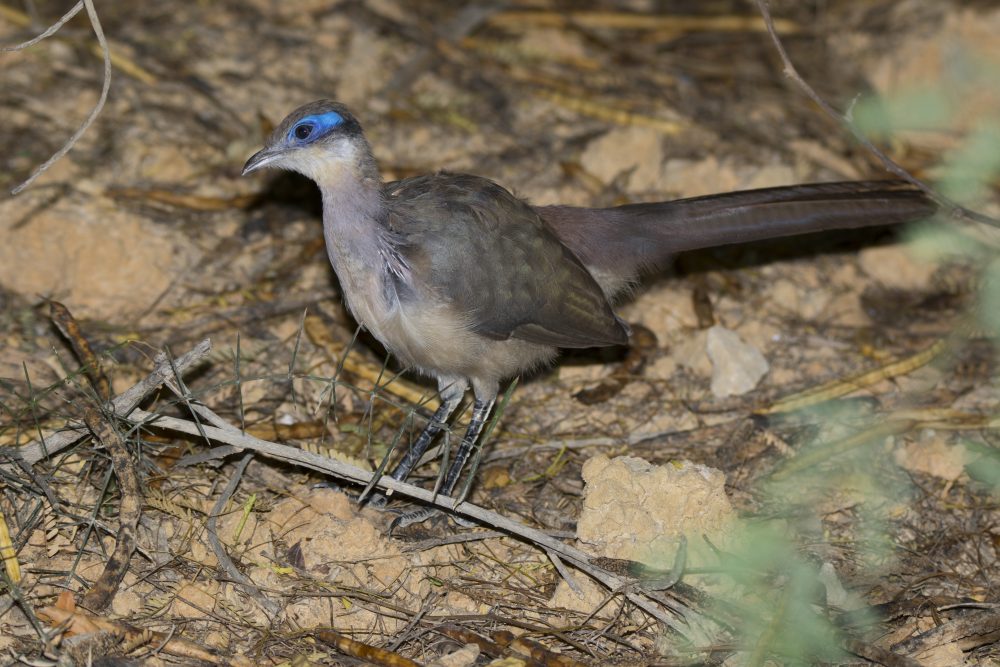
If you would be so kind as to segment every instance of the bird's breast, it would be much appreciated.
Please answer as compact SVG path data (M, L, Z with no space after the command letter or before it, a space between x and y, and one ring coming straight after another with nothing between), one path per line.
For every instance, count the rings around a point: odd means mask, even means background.
M469 312L465 312L429 282L420 280L422 265L407 266L404 261L405 272L389 263L376 227L363 217L360 224L348 224L344 218L325 217L325 233L329 258L338 277L346 304L355 319L377 339L403 364L433 377L452 376L492 383L523 372L555 357L555 348L514 339L499 340L474 332Z

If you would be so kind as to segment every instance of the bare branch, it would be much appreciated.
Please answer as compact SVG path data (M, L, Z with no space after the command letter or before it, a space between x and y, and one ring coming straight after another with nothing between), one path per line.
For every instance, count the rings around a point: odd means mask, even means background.
M62 25L78 12L81 6L85 7L94 32L102 51L104 64L102 89L99 99L84 122L62 147L45 162L36 168L27 179L11 191L11 195L17 195L31 184L57 161L67 154L97 118L106 102L111 82L111 58L110 51L92 0L82 0L50 28L34 39L14 47L5 48L4 50L16 50L36 43L56 32Z
M784 74L808 97L830 117L845 127L861 145L880 161L887 171L919 188L940 206L951 217L981 223L1000 228L1000 221L991 217L969 209L951 200L923 181L915 177L908 171L889 157L869 140L853 122L850 117L838 111L817 93L800 75L791 60L777 32L766 0L754 0L764 20L769 35L782 61Z
M162 352L155 360L156 368L144 379L112 400L109 407L114 414L120 417L126 416L147 396L165 382L166 378L185 371L200 362L211 350L211 342L206 338L184 355L172 362ZM65 429L57 432L43 435L41 439L19 448L10 448L10 456L18 456L23 463L34 464L71 445L87 434L85 425L73 421Z

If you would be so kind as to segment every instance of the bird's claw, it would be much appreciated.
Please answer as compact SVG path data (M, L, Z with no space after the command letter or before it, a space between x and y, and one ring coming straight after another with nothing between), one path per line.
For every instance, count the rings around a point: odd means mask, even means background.
M404 513L396 517L390 524L388 532L391 536L394 530L403 528L425 522L435 516L442 515L449 517L457 524L462 527L469 528L478 526L476 522L469 520L455 514L449 513L433 507L424 507L419 509Z

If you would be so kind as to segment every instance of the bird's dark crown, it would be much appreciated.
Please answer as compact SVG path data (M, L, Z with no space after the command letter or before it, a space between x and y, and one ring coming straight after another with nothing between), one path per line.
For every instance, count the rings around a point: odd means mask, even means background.
M336 136L358 136L362 134L361 126L355 117L343 104L325 99L312 102L300 107L288 115L273 132L266 142L267 147L282 145L291 148L316 144Z
M268 138L263 148L248 159L243 169L244 175L262 168L282 168L297 171L317 181L327 177L328 165L349 160L359 170L362 176L370 176L377 180L377 169L360 125L357 120L344 105L328 100L319 100L300 107L286 117Z

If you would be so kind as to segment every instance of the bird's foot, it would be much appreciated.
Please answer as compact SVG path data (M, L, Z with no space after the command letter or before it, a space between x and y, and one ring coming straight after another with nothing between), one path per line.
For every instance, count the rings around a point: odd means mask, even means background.
M424 507L416 510L404 513L394 519L390 524L388 531L391 536L394 530L422 523L436 516L442 515L449 517L457 524L462 527L477 527L477 523L454 514L449 513L437 508L431 507Z

